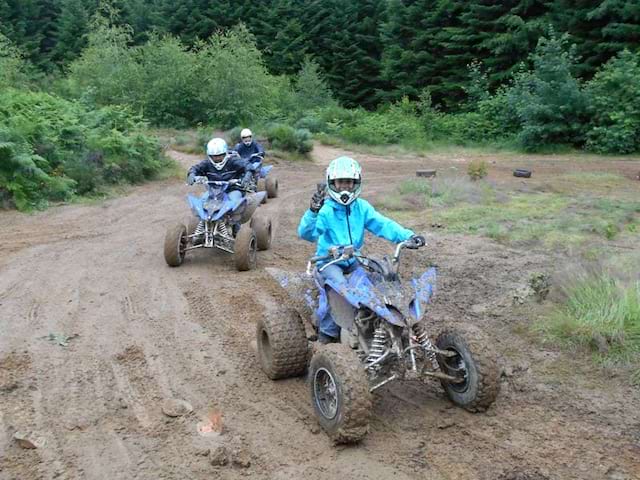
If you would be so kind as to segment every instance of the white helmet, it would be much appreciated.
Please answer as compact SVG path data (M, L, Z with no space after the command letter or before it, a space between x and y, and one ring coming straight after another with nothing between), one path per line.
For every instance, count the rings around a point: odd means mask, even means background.
M361 168L357 161L349 157L343 156L333 160L329 165L326 172L326 178L330 197L340 204L344 205L348 205L357 199L361 191ZM353 180L354 184L352 189L339 191L336 186L336 180L341 179Z
M247 128L246 128L241 131L240 137L241 136L242 141L246 146L250 146L252 142L252 135L253 137L251 130Z
M227 162L228 158L228 148L226 142L221 138L214 138L208 142L207 147L207 155L210 161L216 169L220 170L224 167Z

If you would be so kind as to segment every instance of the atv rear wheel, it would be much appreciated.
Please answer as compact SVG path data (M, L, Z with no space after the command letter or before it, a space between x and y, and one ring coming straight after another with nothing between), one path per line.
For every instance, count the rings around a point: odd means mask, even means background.
M256 268L257 262L257 241L255 233L249 224L243 224L240 229L235 239L234 250L234 257L236 268L240 271L247 271Z
M167 264L172 267L180 266L183 262L185 256L187 243L188 240L186 227L182 224L176 224L176 225L168 229L165 236L164 249L164 256Z
M276 316L266 316L258 320L256 331L258 356L262 369L269 378L273 380L297 376L303 374L307 367L307 358L308 344L303 323L301 319L295 311L287 310Z
M341 344L331 344L324 346L313 355L309 369L309 385L313 406L320 425L335 443L354 443L359 441L368 433L369 421L372 403L372 397L369 391L369 382L367 376L355 352Z
M265 178L259 178L257 184L257 191L259 192L263 192L263 191L267 193L263 199L261 203L266 203L269 196L269 194L267 190Z
M278 189L279 187L277 178L276 178L272 176L268 176L265 181L265 187L268 194L269 198L276 198L278 195Z
M272 223L270 217L260 215L256 217L255 213L251 220L251 226L255 232L257 240L257 248L262 251L270 249L272 238Z
M473 412L486 411L495 400L499 391L499 371L495 355L489 347L488 342L480 340L475 334L465 337L460 333L454 330L444 330L436 340L437 349L452 351L457 354L451 357L438 356L438 362L443 373L453 376L464 378L464 382L456 383L441 381L442 385L450 399L457 405Z

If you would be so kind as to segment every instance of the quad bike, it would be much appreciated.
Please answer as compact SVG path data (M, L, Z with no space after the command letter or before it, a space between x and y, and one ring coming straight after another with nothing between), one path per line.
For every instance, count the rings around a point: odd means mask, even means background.
M257 324L257 346L259 360L264 371L272 380L304 374L307 369L312 404L320 425L336 443L358 442L366 435L372 408L372 393L393 380L439 380L449 398L457 405L471 411L484 411L495 401L499 390L499 371L495 355L480 335L464 336L459 330L445 329L432 341L429 319L425 310L433 294L436 274L434 267L429 269L417 279L402 281L398 274L401 254L404 249L419 248L413 241L405 241L398 245L392 258L377 259L361 255L351 246L333 247L327 257L314 257L309 262L306 277L273 269L266 269L289 294L294 310L277 317L264 317ZM308 365L308 342L302 317L308 318L310 326L317 332L319 321L328 311L341 329L340 343L318 345ZM360 264L341 285L323 279L321 272L330 265L354 259Z
M262 192L253 193L245 191L245 195L237 201L229 196L228 191L231 186L241 190L239 180L223 181L210 181L205 177L196 177L196 183L207 185L207 191L200 196L188 195L188 201L194 215L187 226L179 223L167 230L164 245L164 256L168 265L174 267L181 265L188 251L200 248L216 248L234 255L236 268L240 271L250 270L256 267L256 251L270 249L272 237L271 218L254 213L266 194Z
M255 192L267 192L262 203L266 203L267 198L276 198L278 195L278 190L279 186L277 178L272 174L270 175L271 170L273 169L273 165L263 166L263 154L256 153L251 155L248 159L251 165L251 169L254 173L254 174L248 187L249 190Z

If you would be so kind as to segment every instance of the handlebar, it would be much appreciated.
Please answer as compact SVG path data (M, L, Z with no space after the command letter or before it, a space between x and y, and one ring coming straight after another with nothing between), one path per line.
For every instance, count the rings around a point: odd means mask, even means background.
M346 246L335 246L330 248L328 255L312 257L308 262L307 267L307 274L312 275L312 267L318 263L327 260L332 260L319 268L320 273L329 266L342 261L355 257L359 257L353 245L348 245ZM410 240L407 240L399 243L396 247L392 261L393 264L397 266L403 249L417 249L426 246L426 242L424 245L419 245Z
M199 184L216 185L220 185L220 186L225 184L234 185L241 183L240 180L236 179L232 179L227 181L219 180L210 180L205 176L196 176L195 178L195 182L193 183Z

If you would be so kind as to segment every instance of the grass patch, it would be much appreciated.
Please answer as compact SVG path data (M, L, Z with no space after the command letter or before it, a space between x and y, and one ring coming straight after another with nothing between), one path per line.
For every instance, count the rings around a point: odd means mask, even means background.
M472 181L467 177L458 176L429 179L411 179L400 183L394 192L381 199L378 206L389 211L413 210L418 211L428 210L425 216L442 225L450 232L455 233L483 235L502 243L528 245L541 244L547 247L567 247L578 246L594 239L614 240L621 236L637 236L640 231L640 201L593 196L578 196L546 192L520 193L509 193L498 190L491 183L484 181ZM601 175L582 175L586 182L596 177L598 182L602 181ZM605 177L614 182L623 177L603 173Z
M588 187L595 186L614 187L626 182L627 180L624 176L617 174L602 172L579 172L577 173L570 173L561 175L557 178L560 180L569 181L580 186Z
M572 348L581 348L592 352L597 360L604 363L619 363L634 366L636 376L640 375L640 282L624 280L604 270L594 270L572 275L559 283L561 302L555 310L536 326L536 330L542 333L547 340Z

